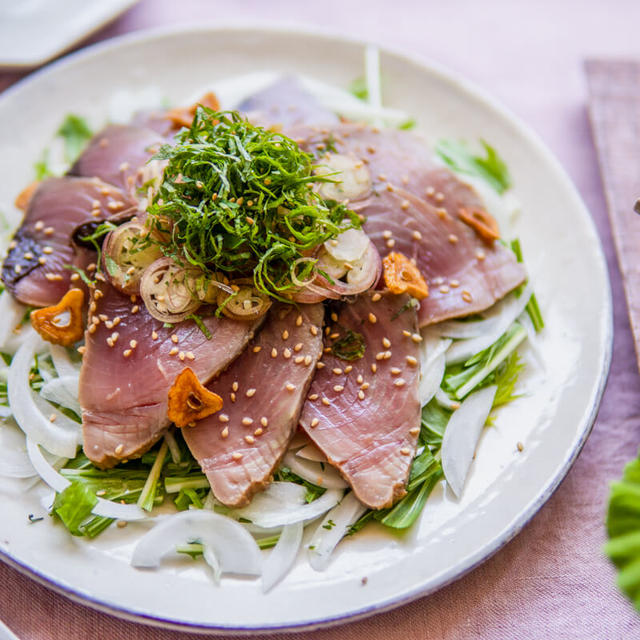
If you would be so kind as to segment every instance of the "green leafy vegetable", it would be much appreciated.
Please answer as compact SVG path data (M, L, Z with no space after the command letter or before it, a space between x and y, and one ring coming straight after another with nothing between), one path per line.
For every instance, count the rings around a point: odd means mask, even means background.
M320 487L305 480L290 470L288 467L282 466L274 475L274 479L277 481L292 482L304 486L306 489L305 499L307 503L312 502L325 493L325 489Z
M622 480L611 485L608 511L606 523L609 541L604 548L606 553L619 571L617 582L619 587L633 602L637 610L640 611L640 456L625 466Z
M49 167L49 149L45 148L42 153L39 159L34 163L35 180L42 180L47 177L53 175Z
M445 163L454 171L479 177L485 180L494 190L500 194L504 193L511 185L511 179L506 165L493 147L483 140L480 140L486 155L473 155L465 143L461 141L447 140L440 140L436 146L436 152Z
M354 361L363 357L366 350L366 345L363 335L348 329L345 334L334 342L331 348L332 354L341 359L347 361Z
M536 332L541 331L544 327L544 322L540 308L536 297L533 292L525 308L529 316ZM510 245L512 250L516 256L518 262L523 263L523 256L519 239L512 240ZM527 283L525 283L516 290L516 294L519 296Z
M433 451L437 451L441 445L445 430L452 413L453 412L441 406L434 397L428 404L423 407L421 415L421 430L419 438L419 444L428 445Z
M367 85L366 80L363 76L355 79L351 84L349 88L349 92L357 98L363 101L367 101L369 96L368 88Z
M442 386L459 400L463 398L476 388L481 386L484 381L502 364L527 336L527 332L521 324L514 322L508 330L492 345L474 356L462 365L455 365L447 368Z
M417 124L416 120L412 118L411 118L407 120L398 125L397 129L404 130L411 130L415 128Z
M58 130L56 134L64 140L64 152L67 162L72 163L76 160L92 136L92 132L83 118L74 114L68 114Z
M159 190L148 210L150 223L165 239L160 241L163 252L180 264L198 267L209 276L220 272L239 277L251 277L257 290L281 300L291 302L285 294L297 289L292 280L292 268L301 281L313 274L316 262L304 258L310 250L347 229L360 227L361 222L356 214L337 202L324 200L311 188L313 183L333 181L332 177L314 175L313 157L300 149L297 143L285 136L251 124L235 112L215 112L204 107L198 107L191 128L180 131L174 145L163 145L155 157L168 162Z
M168 450L168 443L164 440L157 455L137 502L139 507L147 511L151 511L153 507L156 493L156 488L160 479L161 472Z
M91 516L92 509L94 508L98 501L96 496L87 485L77 481L72 481L70 485L62 492L56 495L53 505L53 511L62 521L72 535L81 536L85 534L82 528L83 523Z

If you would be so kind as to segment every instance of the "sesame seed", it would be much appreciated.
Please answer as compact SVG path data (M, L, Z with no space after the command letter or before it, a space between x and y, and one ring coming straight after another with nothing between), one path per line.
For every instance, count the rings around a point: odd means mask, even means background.
M246 396L248 397L252 397L255 395L256 391L256 389L255 388L251 388L246 391Z
M44 229L44 234L49 236L53 234L54 232L54 228L50 226Z
M285 388L289 391L294 391L296 387L295 386L295 385L291 383L287 383L285 386Z
M402 332L405 337L411 337L412 335L412 333L411 332L407 330L403 330L403 332Z
M97 325L93 324L89 327L88 331L90 335L91 334L95 333L97 329Z
M119 316L115 316L117 317L113 318L113 326L117 326L121 322L121 318Z
M360 400L364 400L365 396L365 395L364 391L360 390L358 392L358 397Z
M180 351L178 355L179 359L184 362L186 355L184 351Z
M439 192L435 194L435 198L436 202L443 202L445 197L443 193Z
M174 335L171 335L171 341L175 344L177 344L179 340L178 336L176 334L172 334Z
M330 401L325 397L323 397L321 402L326 406L328 406L330 405Z
M298 364L302 363L304 359L304 356L297 356L294 360L295 363Z
M388 349L391 345L391 343L388 338L384 337L382 340L382 343L384 347Z
M218 416L218 420L223 423L228 423L230 418L229 417L227 414L219 414Z
M486 257L486 254L481 250L476 253L476 257L479 261L483 261Z
M261 418L260 422L264 428L268 426L268 419L264 416L262 417Z
M413 239L418 241L422 239L422 235L419 231L415 230L412 233L412 235Z
M191 360L195 360L195 356L193 352L191 351L187 351L186 354L187 359Z
M401 208L402 210L406 210L409 208L410 204L408 200L403 200L403 202L401 204Z
M366 391L370 386L371 385L367 382L363 382L360 388L364 391Z
M311 356L307 355L306 357L305 355L304 362L305 366L309 366L312 360Z
M18 264L14 266L14 272L16 273L20 273L22 270L22 266ZM47 276L50 275L52 274L47 274Z
M121 442L115 449L114 452L118 455L119 455L123 452L124 448L124 446Z
M524 447L523 443L519 441L517 444L517 448L519 452L522 452L524 448Z
M172 356L178 354L179 350L177 347L173 347L168 354Z
M238 461L242 459L242 454L238 452L234 452L232 455L233 460Z
M415 366L418 364L418 360L414 357L409 355L410 356L406 356L406 360L409 365L411 366Z
M56 421L57 417L58 416L54 413L52 413L49 417L49 421L53 423L54 422Z
M457 243L459 239L457 238L459 237L454 234L450 234L448 237L448 241L452 244L456 244Z
M247 443L249 444L253 444L255 441L254 437L251 435L246 435L244 438Z
M385 352L383 351L379 352L378 352L375 357L377 361L383 360L385 356Z
M390 239L386 241L386 246L389 248L393 248L395 245L395 241L394 239Z
M402 378L400 378L394 381L394 385L397 387L401 387L405 385L406 383L406 381Z
M315 428L319 423L319 419L314 417L311 421L310 423L310 427Z
M347 365L344 370L345 374L347 374L351 372L353 368L353 366L351 365Z
M392 352L388 350L384 353L384 359L387 360L391 358L392 354Z
M375 374L377 370L377 366L374 362L372 365L371 363L371 372Z
M152 338L153 340L157 340L158 338L158 333L154 330L152 333Z
M310 331L313 336L317 336L318 332L318 328L314 325L313 324L310 328Z
M23 256L25 260L29 260L33 259L34 256L33 255L31 252L25 252L24 256Z
M227 438L229 434L229 430L228 427L225 426L221 432L221 436L224 440L225 439Z
M53 252L53 248L50 246L45 246L43 249L43 253L48 254L52 254Z
M131 340L130 340L129 344L132 349L137 347L138 342L134 339L133 339ZM118 334L113 334L116 335Z
M77 352L81 354L82 355L85 353L86 349L87 348L83 345L77 348Z
M317 362L316 364L316 368L319 369L321 369L325 367L325 363L321 362Z
M392 375L398 375L401 373L401 369L396 367L392 367L390 371Z
M252 424L253 423L253 419L249 417L244 417L242 420L242 424L246 426L248 426Z
M333 368L332 371L335 375L341 375L342 373L342 369L338 368Z
M298 352L303 348L303 344L301 343L297 343L294 347L294 351L297 352Z
M342 385L335 385L333 388L334 391L336 392L340 392L344 390L344 386Z
M38 262L40 265L44 265L46 262L46 258L43 256L42 256L38 258Z
M264 430L260 427L258 427L254 432L254 436L258 436L262 435L263 431Z
M392 192L394 192L395 189L394 188L390 183L387 183L386 187L387 191Z
M360 373L357 378L356 380L358 384L362 384L364 379L363 378L363 377Z
M472 297L470 292L466 290L463 290L462 293L462 297L464 301L469 303L472 301Z
M312 394L311 393L308 397L309 400L313 401L317 400L318 396L318 394L316 393Z
M374 324L377 322L377 318L373 313L369 313L368 318L369 322L373 324Z
M283 353L283 356L285 359L289 359L290 358L292 354L290 349L286 348L285 349Z
M404 448L400 449L400 453L404 456L407 456L411 455L411 450L408 448Z
M130 349L126 349L125 351L124 349L123 356L126 357L130 357L132 353L132 350Z
M34 226L35 231L39 231L43 229L44 227L44 223L41 221L37 221Z
M419 435L420 431L420 428L418 427L414 427L409 432L411 435L415 436Z
M418 343L422 342L423 338L422 337L419 333L413 333L411 336L411 338L414 343Z
M382 296L381 295L381 294L376 292L376 293L373 294L371 300L374 302L376 302L380 300Z
M236 394L235 392L231 392L230 394L230 398L233 403L237 402L236 401Z
M333 322L337 322L338 321L338 317L336 313L334 312L332 312L330 317Z
M276 358L278 354L278 352L276 348L272 348L271 355L272 358Z
M391 231L389 230L384 230L382 233L382 237L385 239L390 239L392 236L393 235Z
M234 381L232 384L232 389L233 391L237 391L239 386L237 381Z
M441 285L443 286L440 286L439 291L444 294L448 293L450 291L449 286L445 285Z

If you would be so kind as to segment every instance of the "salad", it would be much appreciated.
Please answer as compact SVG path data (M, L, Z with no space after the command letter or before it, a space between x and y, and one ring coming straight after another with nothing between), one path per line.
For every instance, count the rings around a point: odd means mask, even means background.
M304 543L312 568L323 571L340 541L375 521L391 529L406 530L417 520L436 484L445 482L455 496L461 497L479 439L494 410L516 398L524 345L533 345L544 323L525 270L519 240L503 236L511 177L497 151L483 140L478 155L467 144L443 139L432 152L406 115L381 106L375 50L368 50L367 78L351 87L357 98L337 89L319 91L289 76L232 104L222 106L210 91L190 106L136 113L128 124L110 124L94 134L80 116L70 115L60 127L67 163L63 175L52 175L43 155L34 181L15 200L25 217L10 242L2 270L0 347L6 366L1 404L7 430L14 423L25 435L25 454L15 450L0 453L0 475L34 478L54 489L50 515L73 535L93 538L112 525L151 520L154 526L138 542L131 560L136 567L156 567L170 551L203 558L215 573L260 576L267 591L286 575Z

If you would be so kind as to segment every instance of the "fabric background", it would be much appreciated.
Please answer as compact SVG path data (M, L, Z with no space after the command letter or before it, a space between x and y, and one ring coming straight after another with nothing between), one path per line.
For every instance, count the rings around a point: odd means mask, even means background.
M519 536L479 568L441 591L396 610L339 627L302 634L310 640L395 639L410 640L437 638L446 640L577 639L611 640L640 638L640 618L616 589L614 572L600 551L605 538L603 525L609 481L619 477L625 462L634 456L640 442L640 383L612 241L586 111L586 93L581 61L586 57L640 57L640 3L636 0L539 0L532 2L502 0L433 2L345 0L315 2L251 0L145 0L90 40L95 41L151 26L210 21L212 25L232 21L317 25L398 48L437 61L475 81L532 126L558 156L579 189L598 226L609 264L615 308L615 337L613 366L597 422L584 450L558 491ZM0 564L0 617L24 640L76 640L187 639L198 637L125 622L75 604ZM19 74L0 73L0 90L18 79ZM302 637L283 633L282 639Z

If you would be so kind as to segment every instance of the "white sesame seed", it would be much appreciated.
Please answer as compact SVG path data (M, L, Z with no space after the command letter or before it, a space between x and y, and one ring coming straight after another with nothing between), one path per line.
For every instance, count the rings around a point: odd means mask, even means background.
M344 390L344 386L342 385L335 385L333 388L334 391L336 392L340 392Z
M343 373L341 368L333 368L332 371L335 375L341 375Z
M258 436L262 435L263 431L264 430L260 427L258 427L254 432L254 436Z
M252 349L253 353L259 353L262 348L261 346L257 345L255 345Z
M358 375L356 381L358 384L362 384L364 379L363 378L362 374Z
M295 363L298 364L302 363L304 359L304 356L297 356L294 360Z
M351 365L347 365L344 370L345 374L347 374L351 372L353 368L353 366Z
M132 353L132 350L130 349L126 349L125 351L124 349L123 356L126 357L130 357Z
M476 253L476 257L479 261L483 261L486 257L486 253L485 255L484 251L479 251Z
M249 444L253 444L255 441L254 437L251 435L246 435L244 438L247 443Z
M176 334L172 334L171 337L171 341L175 344L177 344L179 340L178 336Z
M45 246L43 249L43 253L47 254L49 255L53 253L53 248L49 246Z
M392 354L392 352L388 350L384 353L384 359L387 360L391 358Z
M121 442L115 449L114 452L118 455L119 455L123 452L124 448L124 446Z
M264 416L262 417L261 418L260 422L264 428L268 426L268 419Z
M375 374L377 370L377 366L374 362L372 365L371 363L371 372Z
M153 340L157 340L158 338L158 333L154 330L152 333L152 338Z
M287 383L285 386L285 388L289 391L294 391L296 387L295 386L295 385L291 383Z
M369 322L373 324L374 324L377 322L377 318L373 313L369 313L368 318Z
M374 302L376 302L380 300L382 296L381 295L381 294L377 292L373 294L371 300Z
M328 406L330 405L330 401L325 397L323 397L321 402L326 406Z
M232 389L233 391L237 391L239 387L239 385L237 381L234 381L232 384Z
M287 340L289 336L289 334L288 330L285 329L282 333L282 340Z
M298 352L303 348L303 344L301 343L297 343L294 347L294 351L297 352Z
M393 239L388 239L385 243L388 248L393 248L395 245L395 240Z
M411 366L415 366L418 364L418 360L414 357L409 355L410 356L406 356L406 360L409 365Z
M246 426L248 426L252 424L253 423L253 419L249 417L244 417L242 420L242 424Z
M47 235L53 235L54 231L55 231L53 227L49 226L44 229L44 234Z
M400 378L394 381L394 385L397 387L401 387L405 385L406 383L406 381L402 378Z
M226 414L219 414L218 416L218 420L223 423L228 423L230 419L228 415Z
M340 334L336 332L332 333L329 336L330 339L336 339L338 338Z
M228 427L224 427L222 431L221 432L221 436L224 440L225 439L227 438L229 434L229 430Z
M54 422L56 421L57 417L58 416L54 413L51 413L49 417L49 421L53 423Z
M290 349L289 348L285 348L283 353L283 357L286 359L292 358L291 357L292 354Z
M317 336L318 332L318 328L314 325L313 324L310 328L310 331L313 336Z
M235 392L231 392L230 394L230 398L233 403L237 402L236 401L236 394Z
M472 301L472 297L469 291L465 290L463 290L462 293L462 297L464 301L469 303Z
M300 326L302 325L303 319L302 315L299 314L296 319L296 323L295 321L296 326Z
M448 286L446 285L442 285L441 287L440 285L439 291L444 294L448 293L450 290Z
M422 235L419 231L415 230L412 233L412 235L413 239L418 241L422 239Z
M334 312L332 312L330 317L333 322L337 322L338 321L338 317L336 313Z
M360 400L364 400L365 396L365 395L364 391L360 390L358 392L358 397Z
M233 460L238 461L242 459L242 454L238 452L234 452L232 455Z
M384 337L382 340L383 347L384 346L387 350L391 345L391 343L388 338Z
M187 351L186 354L187 359L191 360L195 360L195 356L193 352L191 351Z
M404 456L407 456L411 455L411 450L408 448L404 448L400 449L400 453Z
M246 396L248 397L252 397L255 395L256 391L256 389L255 388L251 388L246 391Z
M308 397L309 400L313 401L317 400L318 396L318 394L316 393L312 394L311 393Z
M313 418L310 423L310 427L315 428L319 423L319 422L318 418Z
M454 279L449 283L452 288L456 288L460 286L460 284L458 280Z
M305 366L309 366L312 360L311 356L307 355L306 357L305 355L304 362Z
M390 371L392 375L398 375L401 373L401 369L396 367L392 367Z
M272 348L271 355L272 358L276 358L278 354L278 352L276 348Z
M415 333L411 335L411 338L413 342L418 343L422 342L423 338L422 337L419 333Z
M131 339L133 340L130 340L129 344L132 349L136 348L138 343L137 342L135 339ZM113 335L117 335L117 332L116 334Z
M316 364L316 368L319 369L321 369L325 367L325 363L321 362L317 362Z
M409 431L410 435L415 436L419 435L420 431L420 428L418 427L414 427Z
M35 231L39 231L43 229L44 227L44 223L41 221L37 221L34 226Z
M173 347L168 354L172 356L178 354L179 350L177 347Z
M452 244L456 244L458 241L459 240L457 235L453 234L450 234L448 237L448 241Z

